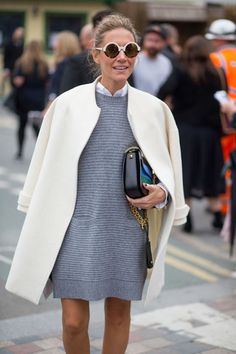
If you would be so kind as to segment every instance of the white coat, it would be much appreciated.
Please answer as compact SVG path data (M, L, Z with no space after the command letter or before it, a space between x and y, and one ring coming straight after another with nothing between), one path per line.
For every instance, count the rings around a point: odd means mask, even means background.
M90 84L79 86L62 94L53 102L44 118L23 189L20 193L18 201L18 209L27 213L25 219L16 249L6 285L7 290L38 305L43 292L47 298L52 289L49 277L62 244L65 233L71 219L76 201L78 160L99 118L100 108L96 105L95 94L96 81ZM178 225L185 223L189 207L184 202L181 158L178 131L171 113L167 106L157 98L129 86L128 91L128 118L136 140L153 169L161 181L167 188L171 197L171 201L168 207L162 213L156 209L152 209L148 212L150 232L155 260L145 300L149 301L157 297L164 283L164 260L169 236L173 224Z

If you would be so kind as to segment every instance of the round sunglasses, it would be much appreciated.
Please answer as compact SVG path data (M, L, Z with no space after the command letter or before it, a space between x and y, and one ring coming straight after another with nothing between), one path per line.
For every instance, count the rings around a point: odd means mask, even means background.
M128 58L132 58L137 56L140 51L140 48L138 44L134 42L130 42L128 43L124 46L120 46L117 44L113 42L111 42L107 44L102 48L95 47L97 48L94 49L101 51L103 51L107 57L112 58L114 58L118 56L121 51L123 51Z

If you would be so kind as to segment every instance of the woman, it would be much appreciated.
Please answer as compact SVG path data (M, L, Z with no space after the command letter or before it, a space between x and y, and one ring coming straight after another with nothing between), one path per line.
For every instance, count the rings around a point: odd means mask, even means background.
M224 181L222 181L221 172L223 165L223 159L220 141L221 134L220 109L218 102L214 97L214 93L222 89L219 75L209 58L210 49L208 41L201 36L193 36L184 45L180 66L175 69L167 81L162 87L159 93L159 98L164 99L171 97L173 108L173 112L180 134L180 141L182 150L184 191L187 202L190 206L192 197L199 198L208 197L210 209L214 216L213 217L212 226L221 230L222 222L220 208L219 195L224 189ZM193 228L193 223L189 213L187 222L184 227L185 232L192 232Z
M49 104L58 96L60 89L61 81L64 71L68 59L79 53L80 49L79 44L79 40L76 34L70 31L61 31L57 36L54 45L53 49L55 54L55 70L50 78L48 90L48 95L47 99Z
M144 282L146 277L145 252L145 234L131 213L122 185L122 163L124 151L128 147L138 143L163 185L146 185L149 193L146 197L128 201L135 206L148 210L149 225L153 251L156 261L154 266L146 299L149 301L158 295L164 283L164 256L166 252L167 242L173 223L177 225L185 222L188 209L184 202L182 184L181 161L177 130L172 116L166 105L155 97L128 86L127 80L133 69L139 48L136 42L136 35L130 20L120 15L112 15L106 17L97 28L94 48L91 55L101 71L101 76L91 84L81 85L59 96L52 104L45 117L24 188L19 198L19 209L28 213L26 218L6 287L10 291L37 303L43 291L48 297L52 285L54 297L61 298L63 313L63 338L66 354L89 354L88 326L89 322L89 301L105 299L105 329L103 347L103 353L124 354L127 347L130 323L130 306L132 300L141 300ZM157 209L165 204L166 194L163 188L169 192L171 201L162 212Z
M19 122L17 134L18 150L16 157L17 159L21 159L23 155L23 150L25 139L25 131L28 120L28 113L31 111L40 111L44 108L45 102L46 85L48 78L48 66L46 61L44 58L40 42L36 41L31 41L27 46L22 56L17 60L14 72L13 73L13 84L15 88L16 105L17 113L19 117ZM40 128L36 125L33 125L35 136L37 137Z

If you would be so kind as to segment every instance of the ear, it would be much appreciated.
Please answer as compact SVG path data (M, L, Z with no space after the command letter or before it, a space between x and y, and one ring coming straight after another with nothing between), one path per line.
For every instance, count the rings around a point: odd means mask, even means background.
M91 53L94 61L94 62L99 65L100 63L100 52L98 50L94 49L93 48Z

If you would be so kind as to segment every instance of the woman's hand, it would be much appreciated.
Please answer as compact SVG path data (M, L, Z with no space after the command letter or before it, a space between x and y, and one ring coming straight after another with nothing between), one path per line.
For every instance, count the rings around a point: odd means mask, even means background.
M230 102L226 102L222 104L221 103L221 108L222 112L228 115L229 116L234 115L232 114L236 112L236 102L232 100L228 101Z
M26 79L22 76L16 76L13 80L14 85L18 88L22 86L24 84L25 80Z
M129 202L134 206L143 209L148 209L152 208L156 205L161 203L165 201L166 197L166 194L164 190L157 185L147 184L143 184L145 188L149 191L148 195L141 198L133 199L127 196L126 196Z

